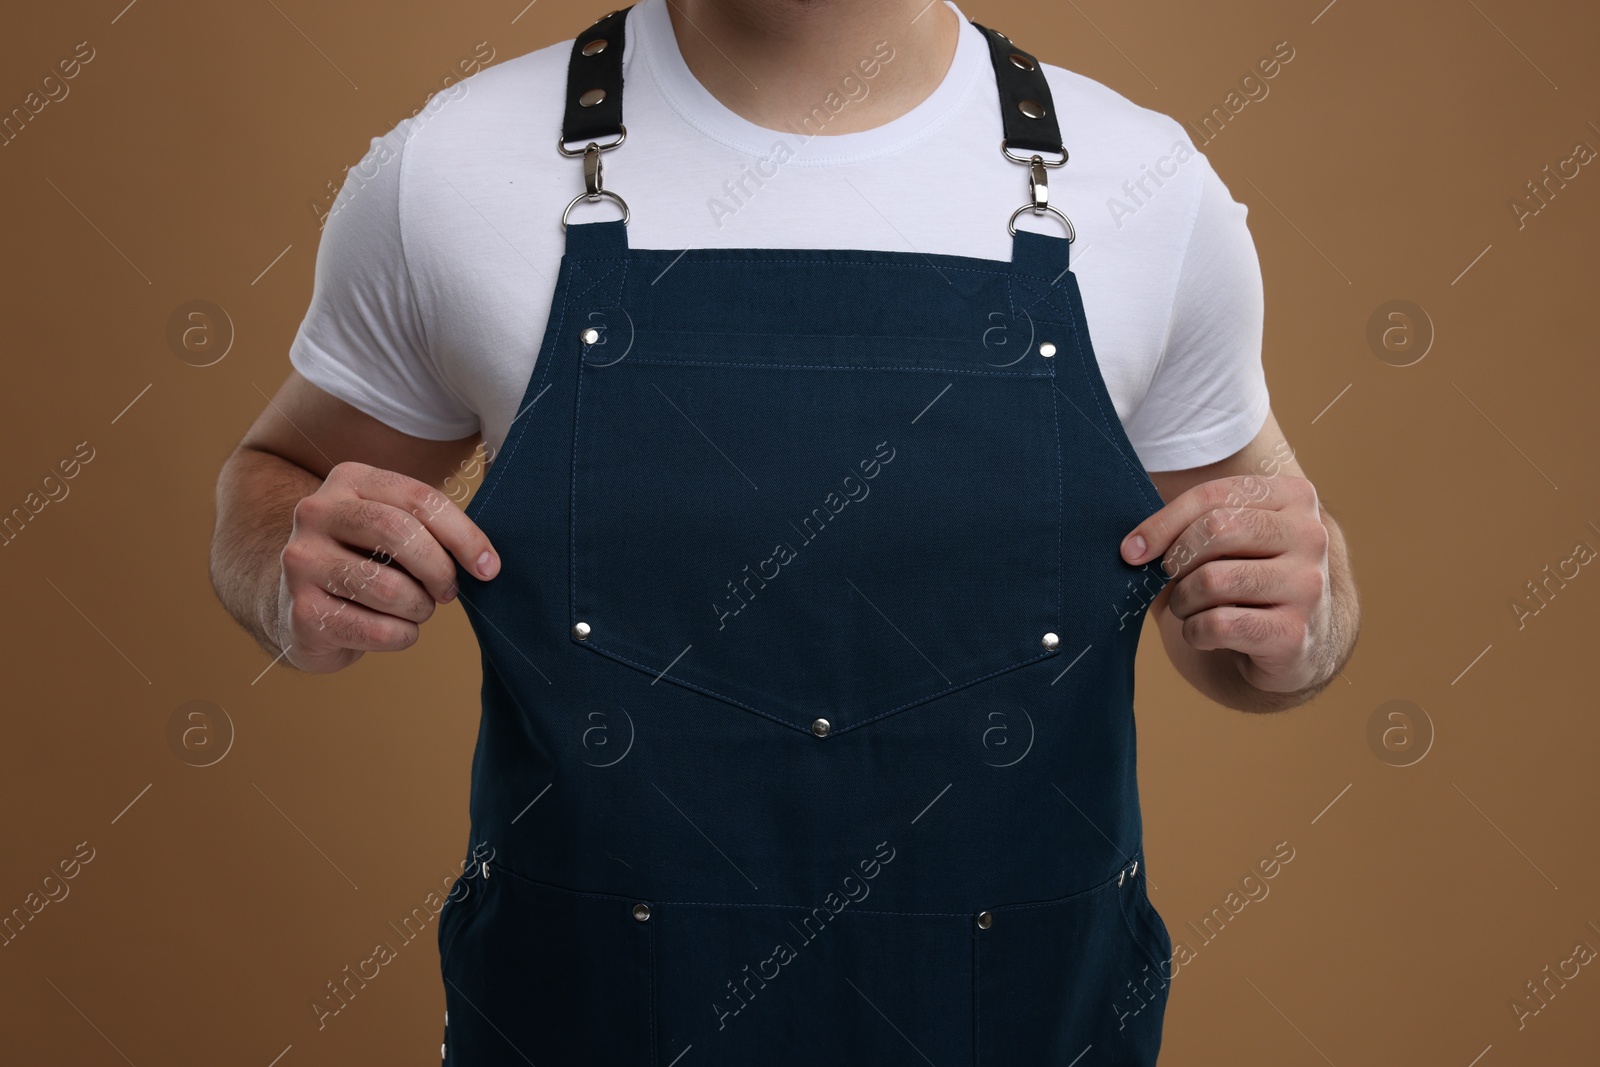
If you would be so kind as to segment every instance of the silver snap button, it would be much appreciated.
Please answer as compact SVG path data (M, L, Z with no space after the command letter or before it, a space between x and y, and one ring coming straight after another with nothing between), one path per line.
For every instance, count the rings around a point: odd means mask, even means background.
M583 330L580 336L581 341L587 345L592 345L597 343L600 338L600 333L596 328L590 327Z
M1009 59L1012 64L1022 70L1029 71L1035 69L1035 62L1029 57L1020 53L1014 52L1010 54Z
M1040 345L1039 351L1041 356L1045 358L1053 358L1057 351L1057 346L1052 342L1045 342Z
M592 107L598 105L606 99L606 92L602 89L596 88L587 91L580 95L579 102L582 107Z
M1044 117L1045 111L1042 105L1031 99L1024 99L1018 103L1018 108L1020 112L1030 119L1038 119Z
M582 50L582 54L586 56L591 56L596 55L604 51L608 46L608 40L604 38L598 38L585 44Z
M982 911L977 918L977 924L980 929L985 930L989 929L992 925L992 917L991 913L987 911Z
M580 621L572 627L572 633L575 638L580 641L586 640L590 637L592 630L589 624Z
M1041 640L1042 647L1047 651L1055 651L1059 646L1060 640L1057 634L1053 633L1046 633Z
M648 921L651 915L651 910L647 904L642 902L633 905L632 912L632 917L637 921L642 923Z
M816 736L820 738L827 737L831 730L831 724L824 718L816 718L811 725L811 732Z

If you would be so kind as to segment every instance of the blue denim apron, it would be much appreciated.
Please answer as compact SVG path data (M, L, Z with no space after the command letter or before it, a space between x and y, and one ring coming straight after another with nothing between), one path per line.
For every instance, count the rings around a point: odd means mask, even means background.
M498 547L503 570L488 583L460 570L461 597L482 649L482 720L472 768L470 861L442 913L439 934L447 1007L444 1060L459 1065L1034 1065L1154 1064L1166 1005L1171 939L1146 894L1135 764L1134 662L1144 611L1165 580L1159 565L1129 566L1118 556L1121 536L1162 504L1117 419L1093 354L1066 236L1017 230L1010 261L873 250L630 249L624 220L571 224L546 332L518 416L467 513Z

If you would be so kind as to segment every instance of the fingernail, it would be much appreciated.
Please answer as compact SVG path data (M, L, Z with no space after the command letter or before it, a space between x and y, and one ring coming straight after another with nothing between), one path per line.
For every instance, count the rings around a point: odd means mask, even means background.
M498 570L498 562L492 552L485 550L478 558L476 566L480 576L486 579L494 577Z
M1134 534L1124 541L1124 555L1131 562L1136 562L1142 558L1147 548L1147 544L1142 535Z
M449 603L455 598L458 592L458 584L452 583L443 597L441 603Z

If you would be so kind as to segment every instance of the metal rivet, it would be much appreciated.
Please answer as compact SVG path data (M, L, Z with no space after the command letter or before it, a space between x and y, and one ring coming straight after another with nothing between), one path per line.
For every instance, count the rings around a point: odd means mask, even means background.
M1030 119L1038 119L1044 117L1045 111L1042 105L1035 101L1030 99L1024 99L1018 103L1018 108L1020 112Z
M632 912L632 917L637 921L642 923L648 921L651 915L650 907L645 903L640 902L633 905Z
M1045 358L1051 358L1057 353L1057 346L1052 342L1045 342L1040 345L1039 351L1041 356Z
M1028 71L1035 69L1035 63L1031 58L1021 53L1014 52L1009 55L1010 62L1015 66L1023 70Z
M1060 640L1057 634L1052 632L1044 634L1041 640L1042 647L1048 651L1055 651L1059 646Z
M580 641L587 640L592 633L592 629L588 623L580 621L573 626L572 633L575 638Z
M582 54L586 56L591 56L596 55L604 51L608 45L608 40L604 38L597 38L584 45L582 49Z
M443 1042L441 1045L441 1060L447 1059L446 1046Z
M579 102L582 107L592 107L597 105L606 99L606 93L604 89L596 88L584 92L579 98Z
M816 718L811 725L811 732L816 736L820 738L828 736L831 729L831 724L824 718Z
M982 911L977 918L977 924L980 929L985 930L989 929L992 925L992 917L991 913L987 911Z
M587 345L591 345L596 344L600 338L599 332L596 328L590 327L583 330L580 336L582 342Z

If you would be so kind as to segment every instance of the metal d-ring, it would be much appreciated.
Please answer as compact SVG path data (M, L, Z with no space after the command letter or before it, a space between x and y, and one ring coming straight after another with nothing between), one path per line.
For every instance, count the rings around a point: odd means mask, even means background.
M1018 154L1009 149L1008 140L1003 138L1001 144L1002 153L1012 161L1026 165L1030 164L1033 159L1039 159L1045 167L1056 168L1065 165L1069 157L1065 147L1060 148L1062 158L1055 160L1047 160L1034 153L1024 156Z
M612 141L595 145L602 151L616 148L623 144L626 138L626 126L619 124L617 138ZM587 147L575 150L567 149L565 140L558 137L557 147L562 156L575 157L583 155Z
M563 230L567 229L569 212L581 201L598 201L604 197L617 203L623 210L622 222L626 224L629 220L631 215L628 205L619 195L609 190L601 190L592 194L588 193L580 194L573 199L566 207L561 217L561 223Z
M1025 211L1032 211L1036 214L1053 214L1060 218L1067 228L1067 237L1069 244L1075 241L1075 227L1069 218L1057 208L1049 206L1037 207L1030 203L1020 207L1012 214L1008 223L1008 230L1011 236L1015 236L1017 232L1015 223L1018 217Z

